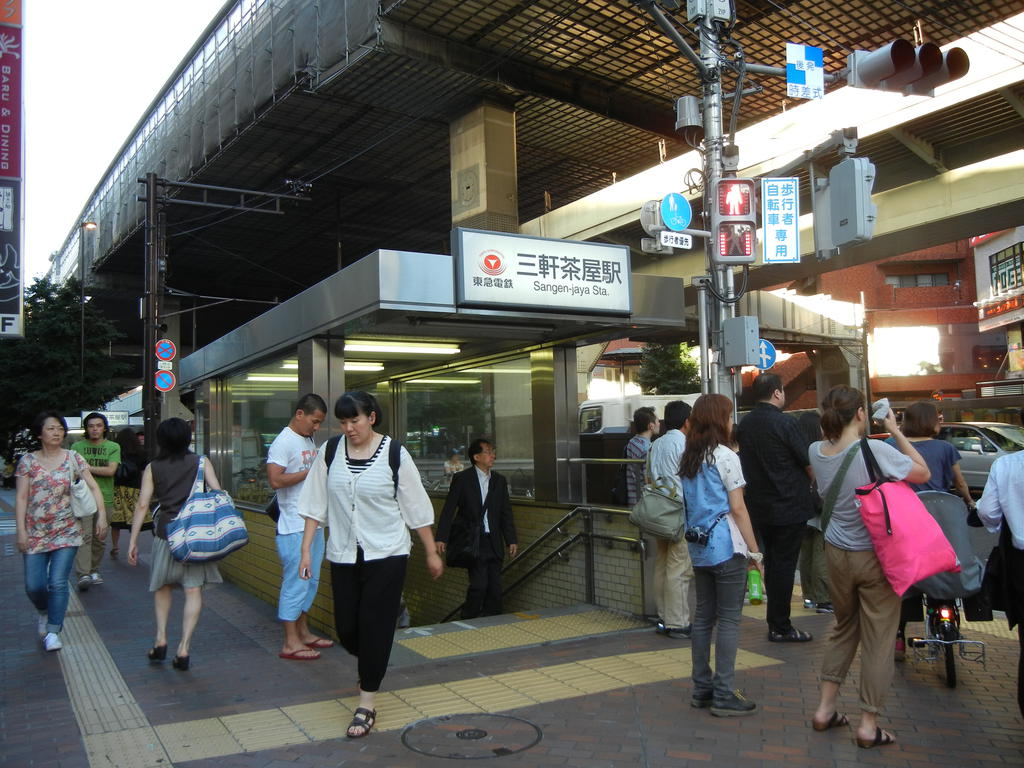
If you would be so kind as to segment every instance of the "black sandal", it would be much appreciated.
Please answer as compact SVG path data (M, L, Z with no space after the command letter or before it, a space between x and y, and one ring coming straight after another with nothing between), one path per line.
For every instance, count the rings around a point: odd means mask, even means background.
M812 640L813 636L810 633L804 632L794 627L788 632L777 632L773 630L769 630L768 635L768 640L772 642L807 642Z
M812 719L812 726L815 731L823 732L833 728L844 727L850 724L846 715L838 713L838 711L834 711L830 719L827 723L821 723L817 722Z
M884 730L877 726L874 740L868 739L856 738L856 743L859 748L867 749L882 746L891 745L895 743L895 739L893 735Z
M361 707L357 707L354 712L354 716L346 731L347 738L362 738L369 734L375 723L376 715L376 711ZM356 733L352 733L353 728L362 728L362 732Z
M166 659L167 647L167 643L157 646L155 645L152 649L147 652L147 656L150 661L162 661Z

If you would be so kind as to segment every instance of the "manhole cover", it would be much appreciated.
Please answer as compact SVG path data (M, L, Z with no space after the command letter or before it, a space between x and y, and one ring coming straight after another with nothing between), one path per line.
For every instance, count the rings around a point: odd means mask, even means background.
M454 714L423 720L412 724L403 731L401 738L406 747L420 754L449 759L475 759L496 758L521 752L535 746L542 738L540 728L524 719L509 716L492 714Z

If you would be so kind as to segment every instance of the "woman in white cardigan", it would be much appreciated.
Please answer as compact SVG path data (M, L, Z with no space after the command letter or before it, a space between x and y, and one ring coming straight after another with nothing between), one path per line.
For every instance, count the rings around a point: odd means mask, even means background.
M432 529L434 510L410 454L401 446L396 486L389 457L391 438L375 431L382 426L383 415L376 399L366 392L354 391L341 395L334 407L343 435L330 441L319 453L303 485L299 500L300 514L306 518L299 568L301 578L310 579L311 545L318 525L331 528L325 556L330 563L336 628L341 645L358 660L360 702L346 733L351 739L366 736L373 727L377 714L373 704L388 664L411 545L409 529L416 531L424 548L428 570L434 580L441 576L444 565L436 552ZM329 468L326 459L327 453L334 452Z

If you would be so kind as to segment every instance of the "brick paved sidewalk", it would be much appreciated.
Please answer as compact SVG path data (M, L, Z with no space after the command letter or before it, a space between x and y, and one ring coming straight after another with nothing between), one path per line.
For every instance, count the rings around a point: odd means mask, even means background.
M946 689L938 666L914 661L899 665L883 721L898 736L897 746L868 751L856 749L849 729L815 733L808 725L817 697L816 677L824 636L833 619L794 607L794 621L817 638L810 644L769 644L762 620L744 618L737 685L762 706L754 717L721 720L689 707L689 646L643 629L468 656L423 660L408 652L397 653L378 703L381 728L362 741L340 738L356 691L354 662L336 647L311 664L277 659L281 634L272 608L228 584L206 591L204 609L193 645L193 669L183 674L145 658L152 641L152 610L145 566L133 570L123 559L103 564L105 583L77 596L82 610L70 617L66 651L45 654L36 638L34 613L23 593L21 559L13 550L14 539L0 524L0 571L5 587L0 609L0 766L179 766L208 768L359 765L398 766L444 765L444 758L417 753L408 748L447 742L469 754L476 724L489 731L499 753L526 746L536 733L541 740L524 750L499 757L501 766L733 766L832 765L943 766L1022 764L1024 730L1015 699L1017 643L1002 624L970 626L968 636L988 642L988 669L961 662L958 688ZM69 688L102 691L97 710L121 695L119 719L105 721L80 694L69 695ZM857 664L841 698L842 711L856 715ZM424 716L473 712L478 718L404 727ZM170 627L170 643L177 641L182 597L177 594ZM13 495L0 491L0 522L12 516L3 508ZM186 759L208 748L221 750L216 757ZM523 618L508 617L510 633ZM475 706L473 702L496 702L493 708ZM467 740L451 738L456 727Z

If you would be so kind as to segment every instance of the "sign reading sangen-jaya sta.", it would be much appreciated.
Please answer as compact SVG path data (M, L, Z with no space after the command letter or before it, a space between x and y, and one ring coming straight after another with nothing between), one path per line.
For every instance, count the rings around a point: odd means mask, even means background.
M452 232L452 251L456 269L457 301L461 305L515 307L523 310L564 311L590 313L627 314L631 313L629 249L625 246L532 237L511 234L458 228Z

